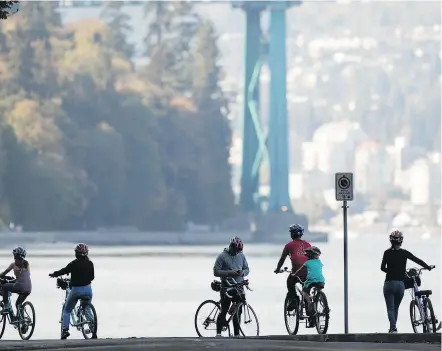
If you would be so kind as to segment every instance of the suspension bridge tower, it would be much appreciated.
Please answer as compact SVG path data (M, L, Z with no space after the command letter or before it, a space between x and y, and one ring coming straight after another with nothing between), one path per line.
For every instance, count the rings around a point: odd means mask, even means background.
M286 11L290 6L299 6L302 1L232 1L233 7L242 9L245 14L245 58L243 122L243 146L240 203L245 212L257 212L261 211L259 188L260 183L259 174L260 165L264 157L268 157L270 169L270 194L268 200L268 212L292 212L289 193L289 155L287 105L286 94ZM270 72L270 86L268 132L264 133L260 117L260 74L263 64L267 64ZM268 31L264 33L261 26L261 16L264 11L269 11L270 23Z

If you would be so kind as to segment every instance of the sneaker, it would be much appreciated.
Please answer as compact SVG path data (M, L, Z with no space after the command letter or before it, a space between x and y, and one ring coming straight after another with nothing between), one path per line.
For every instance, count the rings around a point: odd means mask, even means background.
M397 333L397 328L390 328L389 331L389 333Z
M70 335L69 330L67 329L63 329L61 336L61 340L63 340L67 339Z
M216 338L220 338L223 336L220 334L216 334Z
M308 319L308 323L306 327L307 328L314 328L316 325L316 319L313 317L309 317Z

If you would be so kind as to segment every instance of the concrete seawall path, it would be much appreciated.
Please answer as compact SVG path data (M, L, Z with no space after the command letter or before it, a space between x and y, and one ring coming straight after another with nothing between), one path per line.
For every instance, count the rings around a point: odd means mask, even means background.
M310 351L339 351L343 350L354 351L439 351L441 347L441 333L435 334L350 334L346 335L340 334L330 335L268 336L249 338L140 338L118 339L74 340L5 341L0 341L0 350L75 350L80 349L97 350L161 350L165 351L202 350L210 349L214 351L229 350L237 351L246 350L266 350L275 351L279 350Z

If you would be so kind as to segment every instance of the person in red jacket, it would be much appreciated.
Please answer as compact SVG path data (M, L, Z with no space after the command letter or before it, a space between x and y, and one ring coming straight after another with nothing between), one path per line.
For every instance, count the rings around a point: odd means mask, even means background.
M285 245L274 273L279 273L285 261L287 256L290 256L292 267L292 273L298 272L296 275L290 274L287 279L287 297L291 299L297 298L295 285L298 281L297 276L304 282L307 273L305 267L300 269L307 260L304 250L311 247L310 243L302 239L304 232L304 228L298 224L294 224L289 227L289 230L292 240ZM295 305L291 304L288 308L289 311L293 309Z

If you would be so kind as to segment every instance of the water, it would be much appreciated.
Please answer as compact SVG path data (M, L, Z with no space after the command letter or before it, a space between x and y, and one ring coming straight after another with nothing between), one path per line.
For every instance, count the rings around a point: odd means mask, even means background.
M185 247L91 248L91 256L96 266L96 279L93 284L95 305L99 315L99 338L140 337L163 337L196 336L193 321L196 308L205 299L219 297L210 288L214 259L223 247ZM388 324L382 292L384 274L379 270L383 251L388 247L384 237L363 236L349 241L349 317L350 333L386 332ZM282 247L269 245L250 245L246 243L245 250L251 271L249 278L253 292L248 292L248 300L258 314L262 334L286 334L283 317L283 302L286 292L286 275L275 275L273 271L279 258ZM55 247L30 248L29 253L34 290L29 298L36 306L37 324L33 339L59 338L59 323L62 294L55 286L55 279L48 279L48 273L65 266L73 257L72 247ZM325 276L327 281L325 290L331 309L331 319L329 333L343 333L343 275L342 240L334 240L327 244L320 245ZM406 237L404 247L430 264L435 264L439 268L431 272L424 272L422 288L433 289L432 300L437 316L441 316L440 238L423 240L419 237ZM412 332L408 312L410 296L407 292L400 310L398 327L400 332ZM18 339L18 332L8 325L3 339ZM3 266L8 265L7 251L1 251ZM301 326L299 333L303 334L315 332ZM81 334L73 329L72 338L81 338ZM49 253L54 256L48 258L41 255Z

